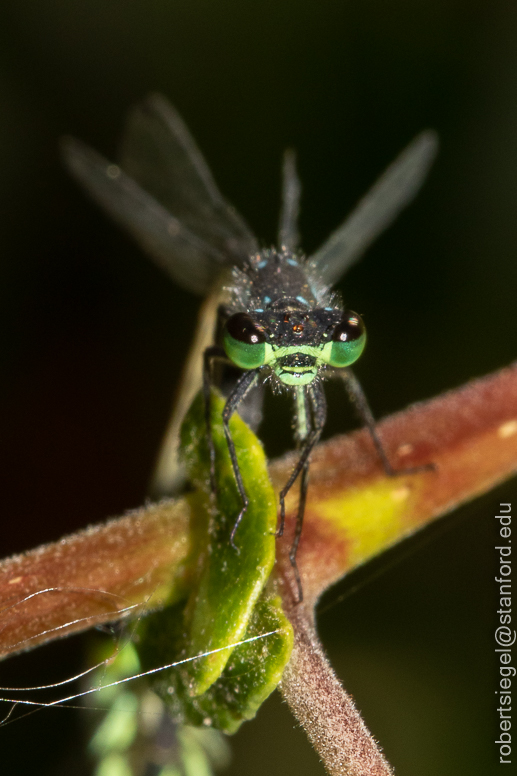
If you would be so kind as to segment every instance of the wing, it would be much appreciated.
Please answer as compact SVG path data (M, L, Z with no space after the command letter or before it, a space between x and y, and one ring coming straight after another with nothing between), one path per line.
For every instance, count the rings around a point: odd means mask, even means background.
M232 256L231 263L241 265L258 247L256 240L242 218L221 194L203 157L183 121L175 109L161 95L152 95L133 109L129 115L121 149L121 168L192 232L223 253Z
M387 228L403 208L410 203L420 188L436 155L438 148L438 137L433 131L425 131L415 138L387 169L340 227L332 233L324 244L308 261L309 267L314 270L326 285L333 285L355 261L359 259L364 252L383 230Z
M298 220L299 210L299 204L301 192L301 185L297 174L295 153L289 149L284 153L282 176L282 203L279 226L278 237L278 242L279 248L284 248L294 253L299 246Z
M180 118L163 98L151 97L131 113L123 145L123 168L113 164L79 141L67 137L62 143L64 159L72 173L102 207L138 241L141 246L176 282L195 293L203 295L208 293L224 267L236 264L240 267L250 253L257 251L256 240L240 217L223 198L219 192L201 155Z

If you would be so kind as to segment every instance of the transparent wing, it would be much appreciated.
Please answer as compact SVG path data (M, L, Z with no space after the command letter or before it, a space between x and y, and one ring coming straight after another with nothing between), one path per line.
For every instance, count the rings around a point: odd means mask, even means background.
M112 164L88 146L72 138L65 138L62 145L64 159L71 172L105 210L136 239L141 246L176 282L195 293L204 295L209 292L224 267L235 265L241 266L248 256L258 250L257 242L243 220L221 195L203 158L180 117L164 99L158 96L152 96L130 113L123 143L122 166Z
M210 289L224 266L229 263L229 257L194 234L128 176L116 165L110 163L91 148L72 138L65 138L62 143L63 154L68 167L72 173L102 207L123 227L131 234L156 263L184 287L195 293L203 295Z
M420 188L435 157L438 149L438 137L433 131L425 131L415 138L387 169L340 227L332 233L325 243L308 261L309 267L313 269L327 286L333 285L355 261L359 259L364 252L383 230L387 228L405 206L410 203Z
M229 263L241 265L249 255L258 249L256 240L242 218L221 194L203 157L180 116L164 97L152 94L130 112L127 123L121 149L121 168L168 211L193 233L229 257Z
M298 220L301 189L300 181L297 174L296 165L296 158L293 150L289 149L284 153L282 176L282 204L279 223L278 242L279 247L295 252L299 246Z

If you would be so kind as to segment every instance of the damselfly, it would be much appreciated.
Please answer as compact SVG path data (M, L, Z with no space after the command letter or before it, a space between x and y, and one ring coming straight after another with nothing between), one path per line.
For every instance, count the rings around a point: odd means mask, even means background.
M362 391L349 366L360 356L367 338L361 316L345 308L339 295L330 288L415 196L437 151L437 136L428 130L417 136L389 167L354 210L317 252L307 258L300 250L297 224L301 189L291 151L284 156L282 201L277 248L263 249L236 210L222 197L198 148L178 113L161 96L151 96L130 113L123 141L120 165L113 164L75 139L64 141L64 155L73 174L120 225L129 231L152 258L181 286L206 298L170 424L159 459L154 491L170 494L182 476L177 457L179 427L196 392L203 384L213 488L216 462L211 437L209 404L213 362L218 361L236 367L241 373L228 395L223 415L223 424L242 506L231 531L230 542L238 545L237 529L246 512L248 502L229 425L230 416L244 403L252 388L269 383L274 390L285 389L293 394L295 409L295 434L300 458L280 494L279 536L284 531L285 497L299 476L301 482L296 528L290 556L301 600L302 592L296 561L307 493L310 454L327 420L323 378L340 376L371 435L387 473L394 473L375 429L374 420Z

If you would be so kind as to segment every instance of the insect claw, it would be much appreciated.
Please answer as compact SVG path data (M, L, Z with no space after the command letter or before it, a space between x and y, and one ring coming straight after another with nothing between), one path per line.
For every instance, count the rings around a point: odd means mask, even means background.
M294 572L298 593L296 604L302 603L303 599L303 590L300 576L296 561L295 554L291 551L289 555L289 559Z
M235 522L230 535L230 543L233 549L238 553L240 553L239 549L236 545L234 541L235 535L238 528L247 510L248 505L249 501L246 499L240 512Z
M285 499L287 492L285 488L280 494L279 500L280 502L280 517L279 524L276 535L280 537L284 534L285 520Z
M285 522L285 505L283 499L281 502L281 509L279 525L276 534L277 538L282 536L284 532Z

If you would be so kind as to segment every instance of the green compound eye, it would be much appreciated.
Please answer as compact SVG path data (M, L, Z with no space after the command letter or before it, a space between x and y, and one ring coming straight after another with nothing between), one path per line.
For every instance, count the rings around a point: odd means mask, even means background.
M230 317L224 326L223 343L224 349L230 360L237 366L243 369L253 369L261 366L265 363L266 344L266 337L263 331L247 313L237 313Z
M332 344L329 362L331 366L339 368L348 366L355 362L359 357L364 349L366 342L366 332L365 327L360 315L351 311L345 312L342 320L336 327L332 336Z

